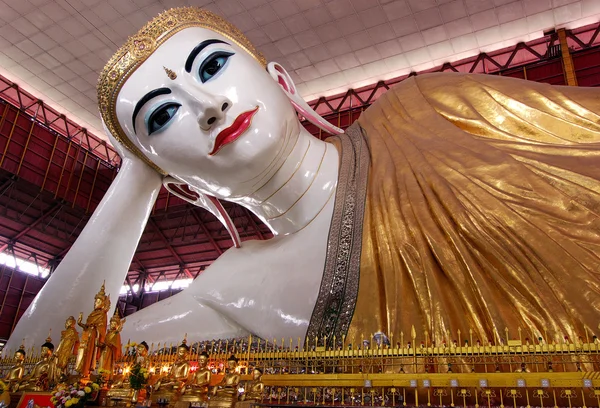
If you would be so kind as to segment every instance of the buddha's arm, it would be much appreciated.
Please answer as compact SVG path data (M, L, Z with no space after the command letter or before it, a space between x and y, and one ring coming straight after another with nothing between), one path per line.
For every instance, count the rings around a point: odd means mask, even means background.
M80 314L78 319L77 322L78 325L85 330L89 329L88 328L88 326L87 322L85 323L84 324L82 318L83 320L82 314Z
M241 379L241 375L237 374L235 374L233 379L232 384L231 382L232 387L236 387L240 383Z
M232 338L247 337L249 332L236 322L229 319L225 316L198 301L189 288L160 302L145 308L129 316L121 334L122 338L141 339L156 343L171 342L175 343L181 341L181 333L187 332L188 337L201 341L219 338Z
M64 316L87 309L104 280L106 281L106 292L117 296L127 273L133 256L153 205L161 186L161 176L139 160L127 158L123 160L119 173L106 194L74 244L59 266L46 283L19 321L6 346L17 349L19 340L26 337L28 341L43 342L49 327L55 330L64 324Z
M189 373L189 365L186 365L183 369L182 371L178 371L176 374L175 380L178 381L185 381L188 379Z

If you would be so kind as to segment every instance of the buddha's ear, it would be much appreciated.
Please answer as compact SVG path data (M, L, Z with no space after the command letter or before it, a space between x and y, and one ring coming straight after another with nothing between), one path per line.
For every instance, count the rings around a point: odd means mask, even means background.
M324 131L334 135L343 133L343 130L333 125L327 121L311 108L298 93L295 85L289 74L287 72L281 65L275 62L272 62L267 65L267 71L271 76L281 87L297 112L313 124Z
M212 196L203 193L192 188L187 184L167 175L163 180L163 186L172 194L192 204L205 209L215 216L223 225L229 233L236 248L241 247L241 241L236 227L218 199Z

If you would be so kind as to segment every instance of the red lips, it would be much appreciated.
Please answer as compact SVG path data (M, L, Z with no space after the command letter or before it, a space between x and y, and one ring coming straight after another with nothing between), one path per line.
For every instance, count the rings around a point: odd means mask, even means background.
M217 153L222 147L235 141L250 127L252 120L259 108L258 105L255 109L243 113L238 116L232 124L232 125L222 131L217 135L213 149L209 154L211 156Z

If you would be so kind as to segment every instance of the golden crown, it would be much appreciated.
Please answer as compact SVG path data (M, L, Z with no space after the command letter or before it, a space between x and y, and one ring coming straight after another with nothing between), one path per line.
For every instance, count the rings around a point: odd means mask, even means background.
M105 288L105 283L104 281L99 292L95 295L95 299L99 299L104 300L106 299Z
M253 56L261 65L266 66L266 60L259 51L255 49L248 39L241 31L219 16L209 11L194 7L184 7L171 9L160 14L148 23L125 43L113 56L104 68L99 78L97 87L99 108L103 120L108 130L116 140L154 169L163 175L167 174L143 154L126 135L118 122L116 114L116 102L117 96L124 83L149 56L162 44L177 32L189 27L199 27L209 29L226 37Z
M118 307L116 307L113 315L110 320L112 321L116 321L120 323L121 321L120 315L118 309Z

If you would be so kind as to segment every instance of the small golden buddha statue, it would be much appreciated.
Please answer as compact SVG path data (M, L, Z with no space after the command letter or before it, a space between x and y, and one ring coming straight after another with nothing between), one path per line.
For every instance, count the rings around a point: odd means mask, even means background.
M128 404L132 399L135 391L131 388L129 380L125 375L122 374L117 376L112 377L113 382L107 393L107 397L111 400L116 401L124 401ZM148 356L149 347L145 341L143 341L136 345L136 363L138 363L145 368L149 368L150 364L150 360Z
M99 342L98 346L100 350L100 355L98 365L99 369L109 372L108 379L112 378L114 363L120 359L122 355L121 351L122 347L120 333L125 322L126 318L120 319L117 308L109 323L109 329L103 342Z
M212 395L208 404L209 408L232 408L237 401L238 391L238 387L240 382L241 376L236 372L236 368L238 360L233 354L227 361L227 370L225 375L219 384L213 388Z
M14 360L15 364L9 368L8 372L3 379L7 386L9 390L20 381L23 376L24 372L24 368L23 364L26 354L24 349L24 345L22 344L19 349L15 352L14 356Z
M75 355L79 341L79 334L75 327L76 321L73 316L69 316L65 323L65 329L61 333L61 339L53 355L54 362L57 372L56 371L57 376L65 376L68 374L67 369L71 356Z
M170 368L167 374L159 378L153 388L152 399L154 401L158 399L167 399L172 405L177 401L189 380L190 364L188 360L189 348L186 343L186 338L177 349L176 360Z
M208 388L210 384L212 372L207 366L209 358L209 356L206 352L202 352L198 358L198 367L186 385L184 390L182 392L181 401L192 402L203 402L208 401Z
M253 373L253 378L251 381L247 382L245 388L244 401L260 402L263 398L264 384L262 381L262 370L259 368L254 368Z
M142 341L142 342L136 345L136 362L141 364L142 367L146 368L150 368L150 360L148 356L149 348L148 344L144 341Z
M95 297L94 304L94 309L87 318L86 322L83 324L83 313L80 313L77 323L83 330L77 354L75 369L83 378L89 377L89 372L95 370L100 353L99 347L105 340L107 321L107 312L110 307L110 297L105 295L105 286L103 282L102 287Z
M54 346L51 342L51 338L49 336L41 347L41 360L35 364L27 376L24 377L14 385L13 392L22 391L47 391L49 388L49 384L55 380L55 367L52 356L54 350Z

